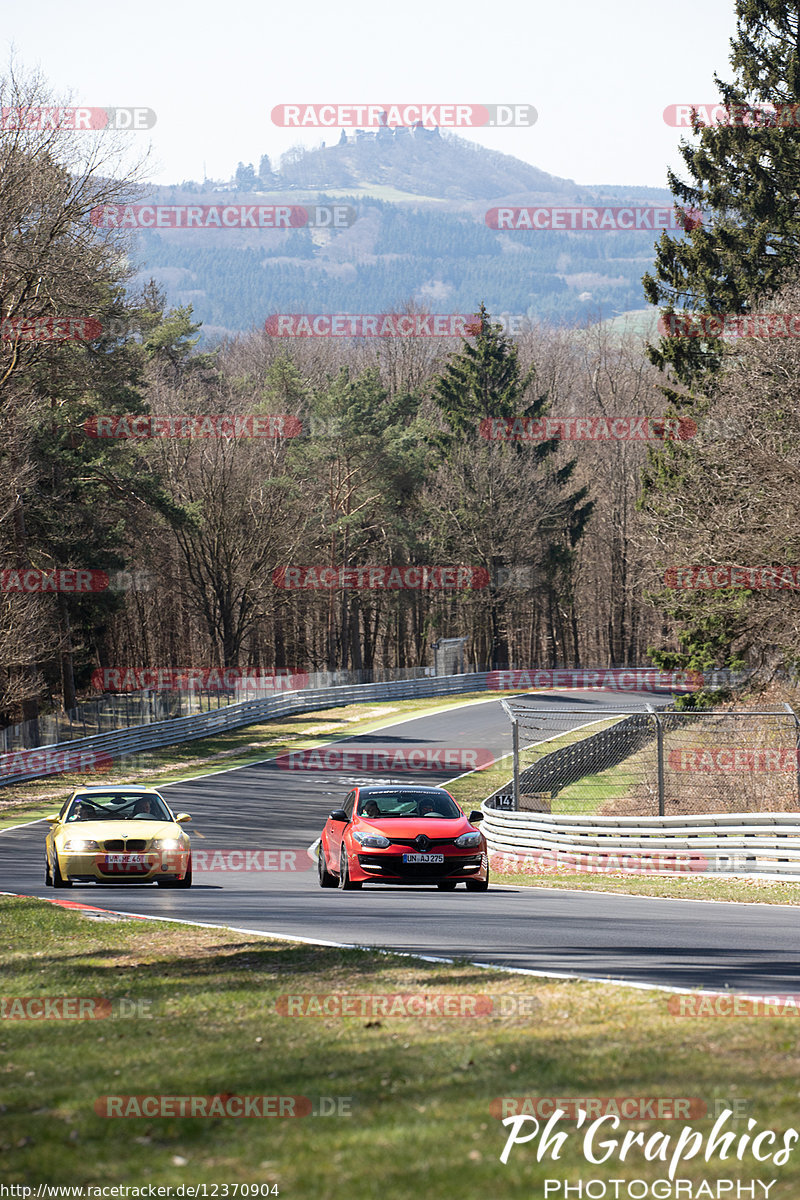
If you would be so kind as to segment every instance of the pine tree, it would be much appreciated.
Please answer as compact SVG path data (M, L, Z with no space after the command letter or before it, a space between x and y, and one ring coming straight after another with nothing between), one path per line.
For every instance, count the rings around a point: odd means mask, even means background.
M268 188L274 183L274 178L270 159L268 155L264 154L260 157L259 163L258 178L264 190Z
M687 238L664 233L658 242L654 274L645 274L643 282L648 301L664 306L667 314L683 309L703 313L745 313L754 300L776 291L788 269L796 263L800 246L800 211L797 205L797 181L800 176L800 3L783 0L736 0L737 34L731 42L732 82L713 77L729 115L727 124L702 125L696 113L692 126L698 141L682 141L680 151L690 176L684 181L670 170L667 181L681 208L701 210L702 221L689 230ZM699 338L663 337L657 347L650 347L651 358L658 366L670 365L677 379L688 386L719 368L719 346Z
M508 665L506 595L498 590L510 568L528 566L538 581L532 588L540 598L551 660L567 655L561 616L571 608L571 570L574 553L593 508L585 487L569 491L577 460L558 455L558 438L540 442L496 441L481 435L481 422L494 418L542 418L550 407L547 393L539 393L526 405L526 394L535 382L535 366L523 373L516 346L489 317L482 303L472 336L450 359L434 387L434 396L450 430L438 440L450 493L446 520L454 548L457 540L489 571L492 582L485 598L489 656L494 667Z
M736 0L737 33L731 41L732 78L728 83L714 75L728 122L705 125L694 113L692 140L681 143L680 151L690 177L683 181L670 171L667 178L679 206L701 210L702 220L684 236L661 235L653 273L642 279L649 302L662 305L665 322L680 309L699 314L746 314L769 301L796 269L800 240L800 213L797 206L797 181L800 176L800 3L796 0ZM675 627L681 650L658 648L649 653L658 666L677 667L740 666L742 594L678 596L666 589L658 594L656 601ZM662 389L677 410L692 410L703 432L702 418L714 410L715 396L723 382L724 347L713 337L663 336L657 346L648 347L651 361L672 371L672 378ZM664 545L664 533L694 500L701 451L691 443L668 442L649 452L641 502L659 545Z

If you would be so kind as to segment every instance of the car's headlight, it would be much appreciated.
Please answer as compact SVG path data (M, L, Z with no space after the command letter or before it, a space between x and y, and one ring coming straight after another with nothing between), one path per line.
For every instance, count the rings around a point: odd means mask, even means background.
M99 844L93 839L71 838L64 843L63 849L68 852L82 852L95 851L99 850Z
M174 838L168 839L156 839L153 843L153 849L170 850L177 850L182 848L183 844L182 840Z
M476 831L472 831L464 834L455 839L455 845L461 848L468 848L480 846L482 835Z
M362 847L373 848L386 848L391 844L389 839L382 835L378 834L370 834L362 832L354 832L353 837Z

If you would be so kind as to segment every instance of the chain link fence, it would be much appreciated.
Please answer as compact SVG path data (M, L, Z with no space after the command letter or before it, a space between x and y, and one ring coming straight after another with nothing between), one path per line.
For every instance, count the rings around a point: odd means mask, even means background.
M797 812L800 806L800 721L789 704L776 711L699 711L594 709L588 723L586 709L537 707L518 700L502 702L513 724L513 779L489 798L490 807L566 815L634 816L681 816L702 813Z

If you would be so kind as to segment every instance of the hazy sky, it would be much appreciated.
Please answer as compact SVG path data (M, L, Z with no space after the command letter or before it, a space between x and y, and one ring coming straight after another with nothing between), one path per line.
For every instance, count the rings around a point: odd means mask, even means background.
M554 0L509 0L495 5L479 0L411 5L323 3L319 0L280 4L251 0L217 1L139 0L134 4L97 4L95 0L47 0L12 6L8 0L1 32L4 67L13 46L19 66L40 69L58 95L89 106L143 106L156 110L156 127L135 137L153 145L153 181L163 183L202 178L204 164L209 178L230 178L238 161L255 163L264 152L274 161L293 144L313 145L338 139L339 130L283 130L271 122L272 106L284 103L401 103L532 104L540 115L532 129L460 130L466 137L583 184L613 183L664 186L666 165L678 166L679 130L666 126L662 113L667 104L715 101L714 72L729 78L729 41L735 30L734 0Z

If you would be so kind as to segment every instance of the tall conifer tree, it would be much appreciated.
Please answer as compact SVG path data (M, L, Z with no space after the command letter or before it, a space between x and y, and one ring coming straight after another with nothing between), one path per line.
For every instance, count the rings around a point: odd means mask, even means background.
M684 236L664 233L658 242L654 273L643 276L646 298L670 312L685 309L701 313L746 313L754 298L772 294L800 254L800 209L798 191L800 176L800 3L796 0L736 0L737 34L731 41L733 78L729 83L714 75L728 122L705 125L698 110L693 118L694 139L681 141L680 152L689 174L686 180L668 171L668 183L681 208L700 210L703 219ZM650 353L657 366L670 365L680 383L690 386L720 365L715 345L698 338L666 337Z

